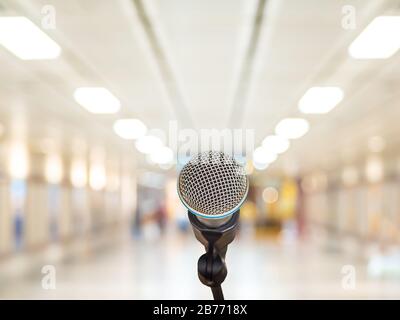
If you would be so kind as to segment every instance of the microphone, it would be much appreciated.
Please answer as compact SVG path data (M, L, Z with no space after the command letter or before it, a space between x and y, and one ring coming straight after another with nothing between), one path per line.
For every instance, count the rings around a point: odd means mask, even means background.
M196 238L204 245L206 252L198 259L198 275L201 282L211 288L215 300L224 300L221 284L225 279L227 274L225 259L228 244L232 242L235 236L239 217L239 210L246 198L249 186L248 180L243 167L232 157L222 152L208 151L199 154L192 158L182 169L178 178L178 194L183 204L188 210L188 216L193 228Z

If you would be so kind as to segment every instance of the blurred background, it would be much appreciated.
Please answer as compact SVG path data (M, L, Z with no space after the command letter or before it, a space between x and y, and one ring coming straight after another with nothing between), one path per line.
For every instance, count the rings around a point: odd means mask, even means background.
M239 234L227 251L228 276L223 286L227 299L361 299L400 298L400 52L400 2L396 0L251 0L219 1L157 0L0 0L0 299L210 299L212 292L197 279L197 260L204 250L194 237L186 213L176 194L176 176L189 155L180 151L183 141L174 140L170 132L178 132L187 137L206 129L242 129L251 133L251 153L240 150L235 155L245 165L250 181L249 197L242 208Z

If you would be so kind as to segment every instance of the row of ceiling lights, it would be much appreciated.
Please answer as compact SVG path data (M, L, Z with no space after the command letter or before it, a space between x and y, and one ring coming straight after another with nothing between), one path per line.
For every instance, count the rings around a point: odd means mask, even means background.
M358 59L386 59L394 55L400 49L400 16L379 16L374 19L350 45L348 51L351 57ZM285 118L279 122L275 128L275 135L268 135L262 142L261 146L255 149L253 156L253 163L255 168L261 170L266 169L270 164L276 160L278 155L288 150L290 144L290 140L299 138L306 134L310 127L309 122L303 118ZM344 94L342 89L338 87L328 86L316 86L307 90L298 103L298 110L304 114L325 114L329 112L342 101Z
M61 47L29 19L22 16L14 17L0 17L0 44L20 59L25 60L33 60L56 59L61 53ZM147 131L146 127L139 119L118 119L113 126L115 133L123 139L132 140L136 140L136 148L141 152L147 155L150 162L155 164L166 165L173 161L173 153L171 149L163 145L163 143L158 137L151 135L146 135ZM74 93L75 100L84 108L88 111L95 114L114 114L119 112L121 105L119 99L112 94L109 90L103 87L82 87L76 89Z
M19 16L17 17L0 17L0 44L22 60L55 59L61 54L61 47L45 33L26 17ZM382 59L392 57L400 47L400 16L379 16L373 20L351 44L349 48L349 54L355 59ZM309 130L309 124L307 120L302 118L287 118L280 121L275 128L275 135L268 136L263 140L262 145L254 151L253 157L255 168L264 169L277 158L279 154L285 152L290 146L289 140L300 138ZM173 151L165 146L157 136L146 135L147 127L139 119L119 119L114 124L114 130L122 139L136 140L136 146L139 151L147 155L152 162L160 164L167 164L173 160ZM83 87L75 90L74 97L79 104L91 113L100 114L113 114L119 112L122 103L107 89L102 87ZM332 110L343 98L343 92L341 88L325 86L326 87L313 87L308 90L299 101L298 108L303 114L324 114Z
M151 163L162 165L169 165L173 160L173 151L168 147L164 145L159 137L152 135L147 135L147 127L142 121L132 118L127 118L123 119L115 120L113 127L115 133L120 137L127 140L136 140L135 144L138 151L146 155ZM113 114L118 112L121 106L119 101L110 91L105 88L99 87L82 87L75 90L74 95L75 100L84 108L90 112L96 114Z

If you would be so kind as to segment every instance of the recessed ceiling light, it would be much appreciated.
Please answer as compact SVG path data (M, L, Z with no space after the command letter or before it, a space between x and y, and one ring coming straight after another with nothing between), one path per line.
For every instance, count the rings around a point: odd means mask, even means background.
M271 163L276 160L277 156L276 153L271 152L261 147L259 147L255 149L253 153L253 159L255 163L260 164L267 164Z
M86 161L82 158L76 158L72 160L70 171L70 180L73 186L79 188L81 188L85 186L87 182L87 172Z
M52 184L57 184L61 182L63 178L63 165L62 160L60 155L53 153L55 154L51 154L47 155L45 163L45 176L47 181Z
M143 136L137 140L135 144L137 149L141 152L145 154L150 154L154 152L158 149L162 147L162 142L158 137L154 136Z
M400 16L379 16L374 19L351 44L349 48L349 53L353 58L360 59L385 59L390 57L395 54L400 47Z
M262 143L262 147L269 151L273 153L279 154L284 152L289 148L290 144L290 142L284 137L274 135L270 135L265 138Z
M22 16L17 16L15 17L0 17L0 44L20 59L25 60L54 59L60 55L61 51L60 46L38 27L31 21L27 18Z
M9 152L8 151L9 157L9 172L12 177L18 179L26 179L29 173L30 164L28 150L26 144L22 142L15 142L11 144Z
M88 111L92 113L99 114L110 114L118 112L120 108L120 102L110 91L105 88L101 87L82 87L76 89L74 93L74 97L77 102Z
M154 151L151 153L150 157L153 162L157 164L165 165L173 162L173 151L169 148L164 146L159 148L158 148Z
M381 157L371 156L367 159L367 162L365 168L365 174L368 181L374 183L380 181L381 181L384 176L384 164Z
M137 119L120 119L116 121L115 122L113 127L115 132L118 136L119 136L124 139L131 140L137 139L145 135L147 130L146 126L143 123L143 122Z
M313 87L307 90L306 92L300 100L298 105L301 112L308 114L322 114L327 113L333 109L343 98L343 91L338 87L322 86L324 87Z
M106 187L107 181L106 171L104 166L103 164L99 162L100 163L92 163L90 167L89 174L89 184L92 189L96 190L100 190Z
M309 129L309 124L307 120L300 118L285 118L278 123L275 129L275 133L279 136L289 139L296 139L302 137Z
M265 170L269 167L269 163L259 163L253 160L253 166L256 170L260 171Z

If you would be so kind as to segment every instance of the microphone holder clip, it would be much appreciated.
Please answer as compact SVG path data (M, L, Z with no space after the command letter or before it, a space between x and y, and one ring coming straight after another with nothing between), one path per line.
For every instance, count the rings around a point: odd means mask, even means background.
M211 287L215 301L224 299L221 286L227 275L227 269L225 259L228 244L234 240L239 218L239 210L234 213L229 221L219 227L213 228L209 227L204 224L192 213L188 212L188 216L193 228L194 233L198 241L199 241L205 246L206 253L201 256L198 261L198 276L201 282L205 285Z

